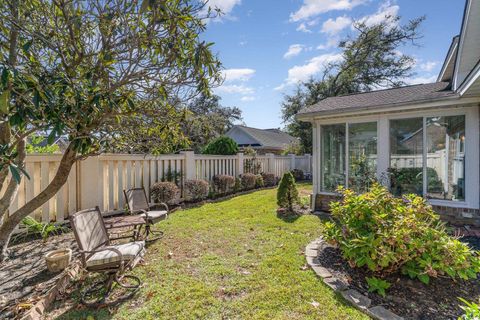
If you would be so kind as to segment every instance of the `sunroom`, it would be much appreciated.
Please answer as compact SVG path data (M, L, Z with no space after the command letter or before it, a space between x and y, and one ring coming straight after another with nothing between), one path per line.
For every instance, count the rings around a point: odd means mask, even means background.
M431 84L418 85L326 99L299 114L299 120L312 122L313 131L313 150L314 200L312 204L314 210L329 211L329 201L337 200L336 189L341 185L359 192L365 191L373 181L378 181L390 188L391 192L398 196L409 193L414 193L425 197L448 221L475 224L480 221L479 208L480 201L479 196L479 99L475 97L462 97L451 90L448 82L439 82Z

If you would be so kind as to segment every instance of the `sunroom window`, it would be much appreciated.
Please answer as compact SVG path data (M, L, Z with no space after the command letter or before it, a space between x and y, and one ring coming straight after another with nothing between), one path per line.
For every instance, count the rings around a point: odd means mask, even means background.
M377 122L369 122L367 123L360 123L325 125L321 127L321 181L322 191L329 192L334 192L338 186L347 186L359 192L366 190L374 178L376 173L377 151Z
M415 193L421 195L426 195L429 199L453 200L461 201L465 199L465 185L464 181L465 163L465 116L445 116L403 119L390 121L390 182L393 193L397 195L409 193Z

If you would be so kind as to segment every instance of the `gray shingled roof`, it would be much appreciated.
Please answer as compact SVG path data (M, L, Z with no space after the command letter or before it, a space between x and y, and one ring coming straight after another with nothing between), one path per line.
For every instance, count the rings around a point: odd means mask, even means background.
M364 93L327 98L311 106L305 108L300 111L298 115L305 115L311 113L339 113L364 109L371 109L413 103L426 102L456 96L456 94L451 90L449 82L435 82L437 83L422 84L382 90L373 91Z
M237 127L245 132L253 138L258 141L258 143L262 145L262 147L266 147L282 149L286 146L292 143L299 142L296 138L291 136L288 134L278 129L260 129L243 126L238 125Z

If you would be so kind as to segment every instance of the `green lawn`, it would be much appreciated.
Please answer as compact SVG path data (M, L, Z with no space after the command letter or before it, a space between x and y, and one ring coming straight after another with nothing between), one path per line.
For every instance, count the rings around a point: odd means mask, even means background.
M276 217L276 190L262 190L225 201L176 212L166 221L161 222L159 226L165 233L165 237L148 247L146 265L137 267L134 273L142 278L144 286L134 299L110 311L105 309L96 311L78 310L64 314L61 318L116 319L366 319L368 318L345 303L317 278L312 270L304 268L305 258L302 253L306 245L321 234L321 221L313 215L303 216L294 221L284 221ZM301 185L301 191L305 195L310 191L311 185Z

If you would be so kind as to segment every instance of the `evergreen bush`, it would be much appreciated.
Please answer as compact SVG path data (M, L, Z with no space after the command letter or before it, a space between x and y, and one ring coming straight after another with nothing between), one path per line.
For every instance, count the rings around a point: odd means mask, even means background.
M238 151L238 145L234 140L229 137L225 136L221 136L208 143L208 144L203 151L203 154L218 155L234 155L239 152Z
M287 209L292 214L294 210L293 206L299 202L298 191L296 187L295 180L291 172L286 172L283 176L280 182L277 193L277 205L281 208Z

